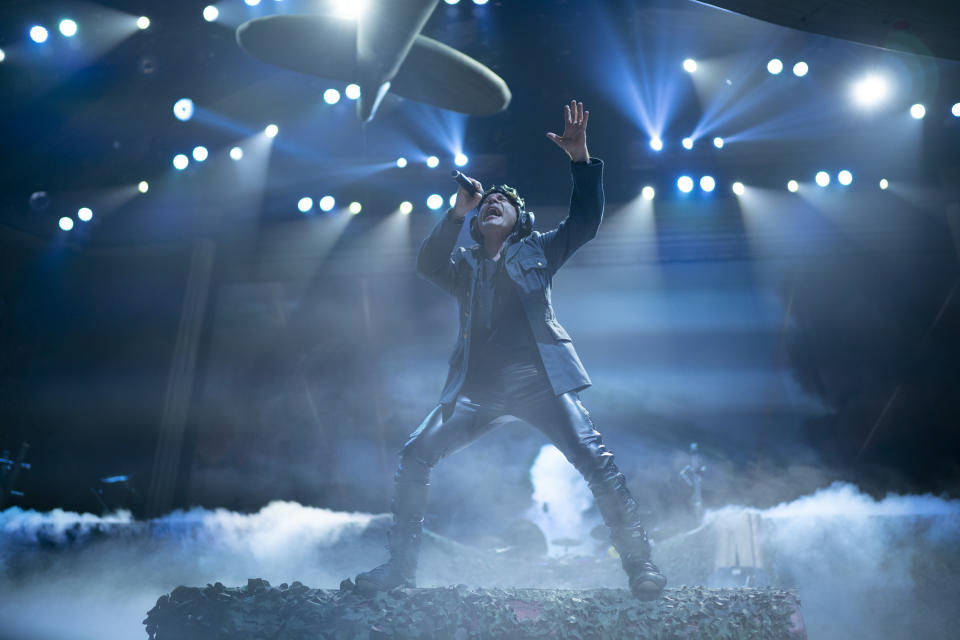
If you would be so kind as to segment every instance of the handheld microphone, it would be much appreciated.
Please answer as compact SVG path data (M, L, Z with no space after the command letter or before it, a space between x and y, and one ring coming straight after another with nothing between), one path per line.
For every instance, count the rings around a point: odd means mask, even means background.
M465 189L469 193L476 193L477 191L475 185L466 178L460 171L456 170L452 170L451 175L459 185Z

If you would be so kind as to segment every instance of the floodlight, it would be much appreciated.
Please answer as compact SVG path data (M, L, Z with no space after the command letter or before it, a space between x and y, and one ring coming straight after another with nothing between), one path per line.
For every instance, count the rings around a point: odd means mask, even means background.
M825 171L818 171L815 177L815 181L817 185L821 187L825 187L829 185L830 181L830 175Z
M677 180L677 186L680 191L684 193L689 193L693 188L693 181L691 177L684 175Z
M696 61L690 58L688 58L683 61L682 65L684 70L689 73L695 72L697 68L697 64Z
M910 106L910 115L915 119L922 119L925 115L925 108L923 104L918 103Z
M800 61L794 65L793 70L794 75L798 77L804 77L808 72L809 68L806 62Z
M29 31L29 35L32 40L36 43L40 44L45 42L48 38L48 32L46 28L39 25L34 25Z
M681 142L682 145L685 149L690 150L693 148L694 142L691 137L684 137Z
M954 117L960 117L960 102L953 104L951 112ZM3 57L2 49L0 52L0 61L2 61Z
M77 24L74 20L70 19L63 19L59 24L59 30L62 35L66 37L72 37L76 34L78 29Z
M5 59L5 53L1 48L0 50L0 62L3 62Z
M249 6L256 6L260 4L260 0L244 0L245 4Z
M715 179L711 176L707 175L701 177L699 184L701 189L705 192L712 192L715 187Z
M770 60L767 64L767 69L770 74L775 75L779 74L783 69L783 64L781 60L775 58Z
M204 8L202 13L203 17L206 21L211 22L215 21L219 16L219 11L217 7L213 5L209 5Z
M277 137L279 129L277 125L273 124L270 124L265 127L264 132L267 137L272 138Z
M885 190L887 189L889 185L888 180L884 178L879 181L879 186L881 190Z
M327 212L331 211L335 206L335 200L333 196L327 195L320 199L319 205L322 211Z
M740 182L738 181L733 183L732 187L732 191L738 196L743 195L745 191L745 186Z
M145 181L140 181L138 185L138 191L143 194L147 193L149 189L149 184L148 182L144 180Z
M189 160L186 155L182 154L176 154L173 159L173 166L178 170L183 170L189 165Z
M355 215L360 213L362 210L362 206L360 202L354 201L349 204L348 209L350 213Z
M408 201L404 201L400 203L399 208L400 213L406 215L411 213L413 209L412 203Z
M236 146L230 149L229 155L231 159L235 161L239 161L243 156L243 148Z
M312 198L304 196L300 198L297 204L297 206L300 212L305 213L309 212L313 207L313 202Z
M186 121L191 119L194 113L194 103L188 98L181 98L174 103L173 112L176 118L181 121Z
M642 197L647 200L653 200L655 196L655 189L651 186L644 186L641 192Z
M339 18L355 20L365 13L367 8L367 0L333 0L333 6L334 14Z
M468 158L465 154L461 153L457 153L455 156L454 162L456 166L465 166L468 162Z
M787 184L787 187L790 192L797 192L799 189L799 185L797 181L795 180L789 180Z
M853 177L851 172L847 170L841 170L838 174L837 179L840 184L846 186L851 184Z
M208 157L208 150L203 146L198 146L193 149L192 154L193 158L198 162L204 162Z
M396 161L396 166L399 168L403 168L407 166L407 159L404 157L399 157Z
M870 74L854 84L852 88L852 96L855 103L862 107L871 107L877 105L887 98L889 94L889 86L885 78L876 74Z
M428 207L432 210L436 210L440 208L443 204L443 198L438 194L432 194L427 198L426 202Z
M483 5L487 4L488 0L473 0L475 5Z
M336 89L330 88L325 90L323 94L323 98L326 103L332 105L337 103L340 99L340 92Z
M81 221L88 222L92 219L93 215L92 210L88 207L82 207L77 211L77 216Z
M650 140L649 144L652 149L656 151L662 150L663 146L662 139L655 137Z
M459 0L444 0L446 4L450 5L454 5L459 3Z
M724 144L724 139L718 136L713 138L713 145L718 149L723 148Z
M344 92L346 97L351 100L355 100L359 98L361 94L361 90L358 84L351 83L347 85Z
M71 230L74 225L72 218L64 216L59 219L59 226L62 230L67 231Z
M141 30L146 30L150 25L150 19L145 16L141 16L137 19L136 26Z
M430 168L436 168L439 164L439 159L435 156L429 156L426 161L427 166Z

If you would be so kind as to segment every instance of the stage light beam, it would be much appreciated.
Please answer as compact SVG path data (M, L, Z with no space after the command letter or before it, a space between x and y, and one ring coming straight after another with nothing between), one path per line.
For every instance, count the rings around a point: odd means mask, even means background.
M429 156L426 161L426 165L430 168L435 168L439 165L439 161L438 157L434 156Z
M313 207L313 199L307 196L299 198L297 205L299 211L303 213L309 212Z
M663 143L661 139L657 137L655 137L650 140L649 144L651 148L655 151L661 151L663 147Z
M641 194L644 199L649 201L654 199L655 195L655 191L653 187L648 185L643 187Z
M29 36L35 43L40 44L46 42L49 36L48 31L44 26L36 25L31 27L29 31Z
M237 161L241 160L243 157L243 148L236 146L230 149L229 155L232 160Z
M346 86L344 92L346 97L351 100L355 100L359 98L361 94L361 90L358 84L351 83Z
M6 55L2 48L1 50L0 48L0 62L3 62L5 59L5 55Z
M787 188L789 192L796 193L799 189L799 183L795 180L789 180L787 184Z
M682 139L681 143L683 147L688 150L692 149L694 145L694 140L690 137L686 137Z
M334 197L329 195L320 198L319 205L322 211L327 212L331 211L334 208L336 203Z
M213 5L209 5L204 8L202 14L205 21L211 22L216 21L219 16L219 11L217 7Z
M848 170L841 170L838 174L837 179L840 184L844 186L847 186L851 184L853 178L852 173Z
M173 159L173 166L178 170L182 170L186 169L189 163L188 157L184 154L176 154Z
M136 26L141 30L146 30L151 25L150 19L146 16L141 16L137 19Z
M695 60L691 58L688 58L683 61L682 66L684 70L689 73L694 73L697 68L697 64Z
M340 93L337 89L329 88L323 92L323 98L327 104L331 105L335 104L339 102L341 97Z
M148 192L149 188L149 184L147 181L143 180L138 183L138 191L142 194L144 194Z
M354 215L359 214L362 210L362 204L356 201L352 201L349 205L348 209L350 213Z
M815 181L817 185L821 187L825 187L829 185L830 181L830 175L825 171L819 171L815 176Z
M81 221L85 222L89 222L92 218L93 214L92 210L88 207L82 207L77 211L77 216Z
M732 188L733 193L739 196L743 195L745 191L745 186L740 182L738 181L733 183Z
M684 175L677 179L677 186L680 191L684 193L688 193L693 190L693 179L689 176Z
M782 72L783 68L783 64L781 60L775 58L770 60L767 64L767 69L769 73L773 75L777 75Z
M706 175L702 176L699 182L701 190L708 193L714 191L715 187L715 180L712 176Z
M436 210L443 206L443 198L438 194L431 194L426 201L428 207L432 210Z
M173 112L176 118L181 121L187 121L191 119L194 113L194 103L188 98L181 98L174 103Z
M955 117L960 118L960 102L953 104L951 110L951 114ZM0 50L0 62L3 59L2 54L2 50Z
M267 137L271 138L275 138L278 134L279 130L277 125L273 124L270 124L265 127L264 132Z
M455 165L460 167L465 166L468 162L468 158L465 154L461 153L456 153L454 161Z
M719 149L723 148L724 144L724 139L718 136L713 138L713 145L718 149Z
M926 112L925 107L923 104L918 103L911 106L909 111L912 118L919 120L923 118Z
M399 168L404 168L407 166L408 162L406 158L404 157L399 157L396 161L396 166Z
M793 70L794 75L798 77L802 77L808 74L809 68L807 63L803 61L799 61L794 65Z
M198 162L203 162L207 159L209 154L207 149L203 146L197 146L193 149L192 154L193 158Z
M888 180L884 178L885 179L880 179L879 183L879 187L881 190L885 190L888 188L889 184Z
M412 203L408 201L402 201L399 206L399 210L401 214L407 215L411 213L413 209Z
M71 217L64 216L60 218L58 223L60 228L64 231L69 231L74 228L74 223Z
M885 78L876 74L871 74L856 82L852 87L852 96L854 103L863 108L870 108L882 103L889 96L889 85Z
M78 28L77 23L71 19L63 19L59 24L59 30L62 35L66 37L72 37L77 34Z

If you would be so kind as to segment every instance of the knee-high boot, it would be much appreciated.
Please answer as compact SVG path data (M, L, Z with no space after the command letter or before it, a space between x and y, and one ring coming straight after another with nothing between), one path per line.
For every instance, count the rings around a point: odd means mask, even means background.
M424 466L418 463L412 465L402 462L395 475L395 492L392 504L393 524L388 533L388 542L387 547L390 553L390 560L369 571L359 574L356 578L356 587L362 591L380 591L400 587L413 588L417 586L415 578L429 484L427 480L429 468L410 468Z
M666 579L651 560L651 546L641 522L638 505L628 489L624 476L620 472L605 476L589 484L602 517L611 532L611 540L621 559L622 566L628 576L630 589L634 596L642 600L652 600L657 598L666 584Z

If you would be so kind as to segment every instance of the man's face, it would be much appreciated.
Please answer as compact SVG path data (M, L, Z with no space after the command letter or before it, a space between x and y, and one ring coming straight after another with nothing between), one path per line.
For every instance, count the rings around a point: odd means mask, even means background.
M483 200L478 214L481 231L486 231L496 229L505 229L509 234L513 229L518 217L518 212L515 206L503 193L493 192Z

